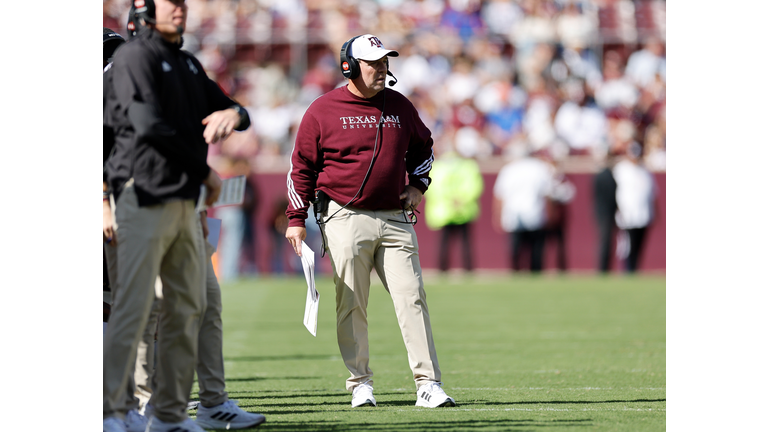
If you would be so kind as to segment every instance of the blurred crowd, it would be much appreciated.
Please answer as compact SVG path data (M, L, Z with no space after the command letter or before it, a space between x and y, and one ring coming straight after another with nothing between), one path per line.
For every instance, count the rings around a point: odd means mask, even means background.
M345 82L338 69L340 46L356 34L372 33L401 54L391 61L391 69L399 79L393 88L410 97L434 135L436 154L459 145L480 161L510 159L535 151L546 150L557 162L579 157L603 158L610 150L621 154L632 141L641 144L646 166L653 171L665 171L665 1L654 0L272 0L187 0L189 15L183 46L195 54L222 88L249 109L254 124L246 133L233 135L221 148L212 149L212 166L221 158L247 158L255 171L285 170L293 144L293 137L304 111L316 97ZM130 0L104 0L104 26L124 32Z
M221 88L248 109L253 124L247 131L231 135L223 144L209 149L209 164L223 176L275 172L287 173L295 133L304 112L316 97L346 83L339 70L339 51L344 42L357 34L375 33L387 46L397 50L401 56L391 59L390 70L398 77L394 89L408 96L433 134L436 158L458 152L477 161L483 171L499 172L506 163L534 155L545 158L559 172L568 171L569 162L587 161L576 165L597 172L610 157L627 154L630 148L645 168L656 172L666 170L666 123L665 0L185 0L189 8L183 48L194 53ZM252 262L254 205L222 211L223 226L221 267L223 279L257 271L246 262ZM301 271L300 265L281 251L285 203L277 202L271 236L276 248L271 269L277 272ZM130 0L104 0L104 26L125 34Z

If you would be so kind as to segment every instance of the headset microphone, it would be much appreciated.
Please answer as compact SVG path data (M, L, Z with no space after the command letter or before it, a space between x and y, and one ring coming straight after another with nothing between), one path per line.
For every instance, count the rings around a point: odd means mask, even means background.
M176 30L179 35L183 35L184 31L184 27L180 25L177 25L172 22L162 22L158 23L155 19L144 17L142 18L149 23L153 24L156 26L159 24L165 24L174 25L176 28Z
M387 73L387 75L391 76L393 79L388 82L389 86L391 87L395 85L398 81L397 79L392 72L388 70Z

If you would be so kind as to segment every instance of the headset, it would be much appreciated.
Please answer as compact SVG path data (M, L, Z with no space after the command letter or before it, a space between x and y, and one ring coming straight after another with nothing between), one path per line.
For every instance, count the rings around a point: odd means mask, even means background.
M341 71L344 77L350 79L357 78L360 74L360 68L358 60L352 56L350 52L352 43L362 35L358 35L350 39L342 45L340 56L340 65Z
M136 15L136 8L134 4L132 4L128 14L128 20L126 26L128 33L129 39L137 36L139 31L139 23Z
M145 22L157 25L156 16L156 9L154 0L134 0L132 8L133 13L129 13L129 24L131 15L135 16L138 19L143 19ZM176 26L178 35L183 35L184 30L183 26ZM138 22L134 22L134 26L137 27ZM173 24L172 22L167 24Z
M103 26L103 60L108 63L111 63L115 52L116 52L117 48L125 42L124 38L116 32Z
M155 13L156 9L155 5L154 0L134 0L132 9L136 17L144 20L149 23L156 23L155 18Z

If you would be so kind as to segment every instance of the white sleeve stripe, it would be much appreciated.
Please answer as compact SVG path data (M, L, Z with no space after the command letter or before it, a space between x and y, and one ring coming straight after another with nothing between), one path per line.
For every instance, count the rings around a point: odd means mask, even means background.
M303 207L303 203L296 192L294 187L292 179L290 179L290 172L288 175L287 188L288 186L288 197L290 202L293 209L299 209Z
M428 172L431 170L433 159L434 161L434 152L432 151L430 158L429 158L413 171L412 175L420 175Z
M303 202L295 190L294 183L291 177L291 174L293 170L293 165L291 160L289 170L287 176L287 181L288 197L293 208L294 209L299 209L304 207ZM295 145L294 150L295 152Z

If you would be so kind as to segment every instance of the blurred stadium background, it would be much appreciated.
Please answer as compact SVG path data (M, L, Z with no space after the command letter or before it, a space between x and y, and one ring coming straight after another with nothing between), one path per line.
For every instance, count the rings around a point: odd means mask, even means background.
M244 207L217 209L211 216L223 219L223 234L238 232L237 255L226 263L217 255L217 272L221 277L301 272L301 267L286 246L280 233L286 181L294 133L307 106L317 97L344 82L338 68L339 47L356 34L372 33L401 55L390 62L398 81L394 88L409 97L434 135L436 158L455 145L474 155L480 166L485 186L480 202L480 218L472 225L476 269L508 269L509 243L507 234L494 231L491 221L492 188L501 166L533 150L545 154L576 188L575 198L565 207L565 246L568 271L594 271L597 266L597 231L593 211L592 179L609 153L621 154L632 140L640 144L645 165L652 173L657 187L656 218L648 231L638 270L645 272L666 271L666 1L656 0L248 0L186 0L189 10L184 46L201 60L211 78L249 110L253 127L210 149L210 164L224 177L246 173L251 187ZM428 228L422 218L417 227L424 269L437 269L439 233ZM127 36L126 23L131 0L104 0L103 25ZM555 250L549 243L545 253L544 269L556 268ZM319 271L330 271L326 258L319 265ZM457 250L451 263L461 267ZM614 258L612 269L620 272L620 263ZM222 273L223 264L235 270Z

